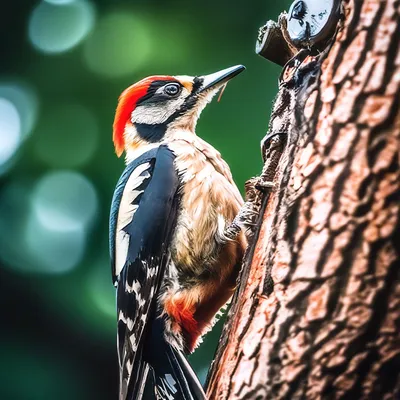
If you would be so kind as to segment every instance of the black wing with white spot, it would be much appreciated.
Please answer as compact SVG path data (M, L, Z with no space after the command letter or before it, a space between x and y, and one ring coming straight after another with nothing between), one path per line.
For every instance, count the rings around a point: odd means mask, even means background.
M169 257L168 246L176 221L179 199L178 193L179 181L174 166L174 154L165 146L161 146L144 154L129 164L121 177L114 195L111 211L110 224L110 247L114 282L117 287L118 331L118 353L120 369L120 400L141 398L149 367L143 359L144 343L149 319L155 312L156 297Z

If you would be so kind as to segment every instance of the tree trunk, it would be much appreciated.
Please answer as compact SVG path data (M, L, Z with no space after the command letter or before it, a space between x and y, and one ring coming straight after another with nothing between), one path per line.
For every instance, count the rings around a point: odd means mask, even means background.
M210 399L400 399L400 110L400 2L396 0L343 0L343 22L330 48L320 54L305 49L297 55L298 64L290 63L284 69L267 139L264 144L266 166L263 173L273 170L274 190L262 195L260 216L254 237L243 266L241 278L209 376L208 395ZM281 139L274 144L274 134Z

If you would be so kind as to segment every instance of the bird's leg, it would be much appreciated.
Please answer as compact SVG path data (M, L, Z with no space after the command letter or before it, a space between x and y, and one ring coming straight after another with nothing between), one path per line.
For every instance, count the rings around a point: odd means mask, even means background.
M263 194L268 190L272 190L274 186L272 182L264 181L261 176L252 178L246 182L245 187L246 196L245 198L245 202L232 222L226 230L225 235L228 238L233 240L243 229L247 234L253 232L255 226L260 212L261 202Z
M256 223L256 220L259 214L257 205L250 201L246 201L243 205L234 219L230 225L226 229L224 235L228 240L234 240L238 236L242 229L246 232L254 227Z

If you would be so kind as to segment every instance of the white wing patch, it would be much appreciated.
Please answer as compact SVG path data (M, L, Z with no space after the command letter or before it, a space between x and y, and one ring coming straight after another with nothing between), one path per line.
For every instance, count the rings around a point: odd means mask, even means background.
M168 374L165 375L165 376L161 378L161 382L160 385L156 386L156 393L157 399L164 400L174 400L175 396L174 396L176 392L177 394L176 382L172 375Z
M151 177L150 173L147 171L151 166L151 164L147 162L140 165L132 172L125 186L122 196L119 208L116 228L115 243L115 275L118 276L122 270L125 264L128 252L130 237L123 229L131 222L139 206L135 201L144 192L138 189L143 182Z

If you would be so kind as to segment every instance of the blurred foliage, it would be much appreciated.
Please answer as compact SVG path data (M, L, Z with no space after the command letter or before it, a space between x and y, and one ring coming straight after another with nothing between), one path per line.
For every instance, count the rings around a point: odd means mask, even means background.
M113 190L124 165L115 155L111 139L111 129L117 98L124 88L145 76L153 74L190 75L207 74L238 63L246 65L247 71L230 83L220 102L209 105L202 116L196 132L219 149L230 165L237 184L243 189L245 180L259 172L261 167L259 143L266 129L272 101L277 89L278 67L255 55L254 50L258 27L269 19L274 19L291 2L278 0L244 2L221 1L109 0L24 0L2 4L0 86L0 293L3 320L1 333L0 400L87 399L116 399L117 385L117 366L115 344L115 295L111 280L108 256L108 213ZM190 358L200 377L204 379L214 353L221 327L220 322Z

